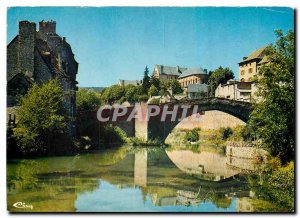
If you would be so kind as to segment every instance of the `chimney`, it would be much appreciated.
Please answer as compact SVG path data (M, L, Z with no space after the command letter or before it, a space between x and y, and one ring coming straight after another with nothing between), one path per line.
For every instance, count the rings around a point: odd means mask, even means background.
M163 65L161 65L160 68L160 72L162 75L163 71Z
M207 74L207 69L202 70Z
M35 47L36 29L36 25L34 22L24 21L20 21L19 24L19 30L18 51L18 63L20 72L23 73L29 77L33 77L34 73L34 57Z
M179 74L180 71L179 66L176 66L176 70Z
M42 34L46 35L51 34L55 34L56 32L56 21L50 20L52 21L46 21L46 22L43 20L39 22L39 32Z

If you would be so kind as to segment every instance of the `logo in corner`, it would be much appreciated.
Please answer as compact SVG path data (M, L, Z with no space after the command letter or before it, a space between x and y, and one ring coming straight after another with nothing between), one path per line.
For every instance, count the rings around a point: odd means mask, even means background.
M26 202L17 202L13 204L13 206L20 209L24 209L28 208L29 209L33 209L33 206L25 203Z

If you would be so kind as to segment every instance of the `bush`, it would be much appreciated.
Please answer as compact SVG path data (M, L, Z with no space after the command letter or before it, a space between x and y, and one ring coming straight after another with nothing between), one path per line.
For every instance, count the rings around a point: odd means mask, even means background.
M150 88L149 87L148 95L151 96L149 97L154 96L158 94L158 89L152 84Z
M80 152L89 150L93 149L92 142L89 136L83 136L78 139L75 139L73 142L75 148L77 152Z
M151 104L155 104L159 105L160 103L160 99L158 98L155 98L151 99L152 100L148 103Z
M148 96L146 95L141 95L138 97L138 101L141 102L146 102L148 100Z
M67 143L71 145L71 141L68 142L68 123L69 119L64 106L65 98L65 94L58 84L58 80L52 80L40 86L33 85L26 95L21 98L20 105L16 112L19 120L17 127L13 131L13 133L20 151L25 155L44 155L61 150L67 149Z
M128 142L128 138L126 134L121 128L112 126L113 125L107 125L103 127L105 128L104 129L101 141L103 143L104 147L110 147L116 145L118 146Z
M195 128L197 129L189 130L187 131L185 136L185 140L189 142L197 142L199 139L199 129Z
M77 111L81 111L92 110L97 108L101 105L101 101L99 93L96 92L91 90L85 89L79 89L76 94L76 107Z
M182 90L180 83L179 84L178 80L173 79L173 80L168 81L166 85L168 89L171 89L174 95L175 94L179 94L183 92L183 88Z
M263 180L258 178L254 180L254 184L252 185L256 192L258 196L262 198L270 201L278 205L278 206L287 208L290 211L294 211L295 191L294 187L295 185L294 180L295 182L294 173L294 162L289 162L286 166L280 167L272 171L268 171L264 173Z
M130 103L134 103L138 101L138 98L139 96L144 94L143 89L144 88L140 85L136 85L138 86L132 85L131 84L126 86L125 87L125 94L126 100L130 102Z
M248 141L252 140L251 133L251 132L248 126L244 126L240 125L242 126L238 126L234 128L233 129L233 133L230 138L235 140L239 140Z
M220 128L220 131L222 140L226 140L233 134L233 130L229 127L225 128Z

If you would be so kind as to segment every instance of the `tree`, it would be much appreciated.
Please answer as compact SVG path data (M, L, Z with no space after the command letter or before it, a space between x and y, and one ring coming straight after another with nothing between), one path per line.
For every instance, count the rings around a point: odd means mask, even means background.
M214 96L215 95L215 91L218 85L220 84L224 84L229 80L234 78L234 74L233 73L228 67L224 68L220 66L219 68L218 68L214 71L209 73L208 85L209 87L209 94L210 96Z
M84 89L79 89L76 94L76 107L77 111L82 111L91 110L95 109L101 105L101 101L99 93L96 92L92 90Z
M174 79L167 82L167 87L172 90L172 93L175 94L179 94L183 92L183 89L181 87L179 82L177 82L179 81Z
M152 74L151 83L151 84L155 86L159 91L160 88L160 82L158 78L157 78L153 75Z
M107 103L111 104L116 102L122 98L125 94L125 88L123 86L117 85L113 85L103 90L101 95L101 99L106 103Z
M265 147L270 151L271 155L280 157L283 162L286 162L294 158L295 142L295 67L294 32L288 31L286 35L283 35L282 31L276 31L277 39L276 44L268 46L267 49L269 63L262 66L259 72L257 88L258 88L257 95L259 100L254 103L254 109L251 115L249 123L256 136L260 139Z
M148 98L148 96L144 94L145 95L139 95L138 98L138 102L147 102Z
M134 96L136 92L136 86L135 86L131 84L130 84L126 86L125 89L125 96L127 100L127 101L132 103L136 101L135 100Z
M140 85L136 86L132 85L127 85L125 88L125 94L126 100L132 103L140 101L139 100L139 96L144 95L144 91L142 86Z
M144 91L144 93L147 93L149 88L150 88L150 78L148 74L149 74L149 71L147 66L146 66L144 71L143 84L142 84Z
M149 96L153 96L158 94L158 90L155 86L155 85L152 84L149 89L148 94Z
M65 107L64 108L65 96L63 91L59 86L57 80L50 80L49 82L44 84L41 86L34 85L29 90L27 94L20 99L20 106L17 110L17 116L19 119L18 124L13 133L17 141L17 144L24 155L42 155L52 150L56 144L52 140L60 135L65 135L67 127L68 119Z

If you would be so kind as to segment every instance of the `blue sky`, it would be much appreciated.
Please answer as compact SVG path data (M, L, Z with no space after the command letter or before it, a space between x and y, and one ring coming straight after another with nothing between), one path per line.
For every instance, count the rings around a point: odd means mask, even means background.
M17 7L8 9L7 44L18 34L18 21L25 20L36 22L43 20L55 20L57 24L57 34L65 36L72 47L76 59L79 63L79 71L77 77L80 86L107 86L117 83L119 79L141 79L146 65L150 68L151 74L155 64L161 64L169 66L200 67L213 70L220 66L232 68L237 78L238 68L237 63L244 57L256 49L277 40L273 30L278 29L285 31L289 29L294 30L294 18L293 9L276 7L240 8L204 7L200 8L152 7L100 7L96 8L86 7Z

